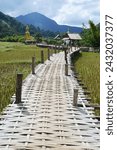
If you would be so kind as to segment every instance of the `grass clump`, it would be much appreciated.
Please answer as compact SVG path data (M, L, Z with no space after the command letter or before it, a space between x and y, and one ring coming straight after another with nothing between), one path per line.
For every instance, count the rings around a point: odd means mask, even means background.
M16 74L20 72L23 73L23 79L31 72L31 68L32 56L35 56L36 58L36 64L38 64L40 62L41 58L41 49L37 47L35 46L37 45L26 45L21 43L5 42L0 42L0 112L2 111L4 107L5 107L10 103L10 99L13 94L15 93L16 75ZM44 58L46 61L47 57L47 49L44 49Z
M91 93L90 96L92 100L92 101L90 102L99 104L100 102L100 55L99 53L89 52L81 52L83 53L78 53L78 54L74 56L73 61L73 63L75 67L75 71L79 73L79 75L81 78L86 87L87 87L88 91L92 92Z

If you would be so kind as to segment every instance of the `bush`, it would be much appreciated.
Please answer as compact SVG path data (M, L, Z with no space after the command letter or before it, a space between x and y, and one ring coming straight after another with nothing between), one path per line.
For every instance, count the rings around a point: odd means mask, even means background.
M20 36L16 35L12 35L14 36L7 36L1 39L0 40L0 41L7 42L24 42L25 40L24 36L18 35Z

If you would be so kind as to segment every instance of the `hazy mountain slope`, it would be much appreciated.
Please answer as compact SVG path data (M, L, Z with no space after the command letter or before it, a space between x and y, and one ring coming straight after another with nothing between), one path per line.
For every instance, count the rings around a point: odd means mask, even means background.
M53 20L39 13L35 12L33 13L31 13L23 16L23 15L16 17L17 20L24 24L31 24L35 26L35 27L39 27L40 29L49 30L55 32L59 31L60 32L67 32L69 28L70 32L81 32L82 30L82 28L78 27L73 27L65 25L59 25Z

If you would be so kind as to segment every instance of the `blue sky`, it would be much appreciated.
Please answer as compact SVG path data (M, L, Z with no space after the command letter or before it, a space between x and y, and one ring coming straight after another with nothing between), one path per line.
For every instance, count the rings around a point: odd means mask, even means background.
M14 17L21 15L24 15L33 12L38 12L43 14L50 18L55 20L58 24L65 24L77 26L82 26L82 24L83 22L86 26L88 23L88 19L93 20L96 24L100 22L100 7L99 0L0 0L0 11L1 11L6 14L10 15Z

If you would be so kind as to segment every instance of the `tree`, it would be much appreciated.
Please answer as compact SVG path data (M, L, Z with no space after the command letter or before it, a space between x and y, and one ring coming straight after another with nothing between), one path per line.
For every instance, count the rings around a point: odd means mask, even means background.
M40 33L38 32L37 32L34 37L35 37L36 42L42 42L42 37Z
M97 47L100 47L100 30L99 26L96 25L92 22L94 21L89 20L89 24L90 28L86 29L88 28L83 28L83 32L81 33L82 39L80 43L81 45L91 47L95 47L93 48Z
M89 20L90 29L91 33L91 42L93 47L99 47L100 45L100 32L99 27L94 24L93 21Z

